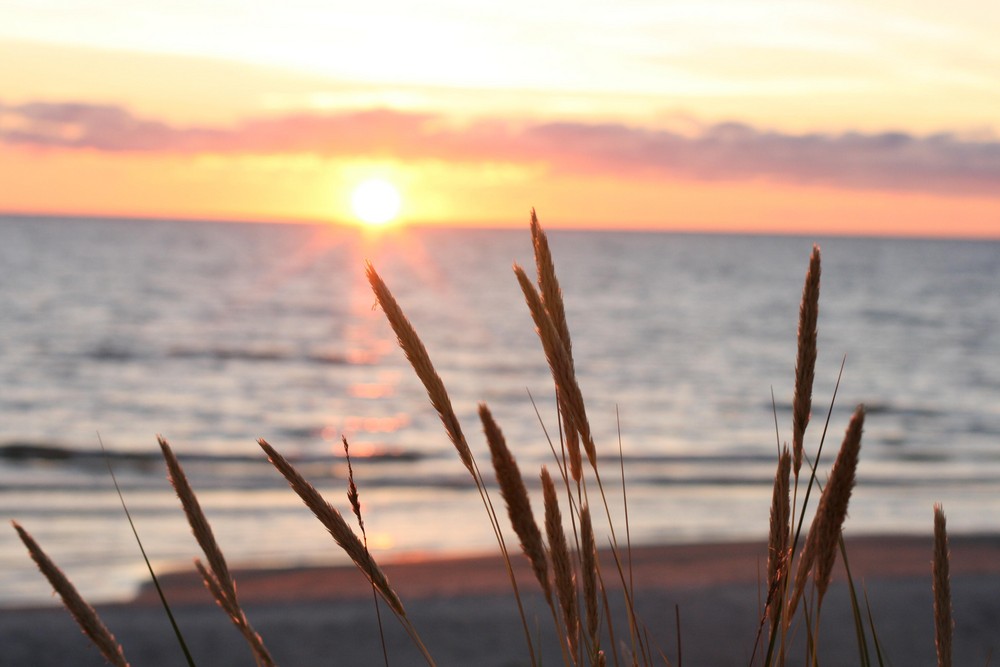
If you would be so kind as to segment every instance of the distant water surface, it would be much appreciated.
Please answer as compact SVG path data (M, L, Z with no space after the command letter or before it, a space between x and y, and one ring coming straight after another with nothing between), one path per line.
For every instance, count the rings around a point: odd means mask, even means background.
M551 379L510 263L533 267L528 230L408 229L377 235L333 227L145 221L0 218L0 516L19 520L59 562L85 595L98 601L126 597L143 581L143 567L100 454L98 433L106 446L148 551L160 568L185 566L198 552L162 469L154 436L162 433L179 453L229 559L240 564L299 564L343 561L336 547L262 456L254 440L262 436L295 461L332 502L346 509L341 435L350 440L372 545L378 555L488 551L494 541L478 499L364 280L364 259L371 259L415 325L447 386L470 442L484 466L489 460L475 413L480 400L489 404L537 494L536 471L552 457L528 394L534 397L549 434L557 438ZM765 536L777 440L788 441L798 305L811 244L822 245L823 265L817 381L808 446L815 453L842 359L848 360L830 424L825 461L830 462L855 403L869 406L858 485L848 525L851 532L929 533L932 503L944 502L952 532L1000 532L1000 242L552 231L550 238L566 300L578 374L609 479L616 478L619 424L626 469L633 539L644 542L756 539ZM12 530L0 535L0 605L48 602L52 596ZM774 434L773 389L780 436Z

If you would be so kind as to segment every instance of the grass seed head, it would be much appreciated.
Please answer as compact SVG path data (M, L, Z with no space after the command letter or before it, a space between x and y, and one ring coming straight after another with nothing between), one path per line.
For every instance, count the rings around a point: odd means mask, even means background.
M83 632L109 663L118 667L129 667L122 650L116 639L103 623L94 608L85 601L69 580L41 548L30 534L17 523L12 521L13 527L39 569L60 596L64 604Z
M431 363L428 352L411 324L384 282L376 271L370 261L367 265L367 276L378 302L389 322L406 357L424 386L431 402L438 414L453 445L456 449L463 464L472 475L476 477L472 454L464 435L443 382Z
M950 567L950 558L945 517L941 505L934 505L934 550L932 570L933 576L935 639L938 667L952 667L952 637L954 625L953 621L949 571Z
M819 245L814 245L805 279L800 307L800 315L797 338L797 355L793 401L793 436L794 474L798 477L802 462L804 433L810 417L814 372L817 355L817 329L821 269Z
M547 600L551 600L551 585L549 580L548 563L542 536L534 517L528 493L515 458L509 449L502 432L485 404L480 404L479 411L485 434L491 453L496 478L506 505L512 526L520 541L522 550L527 558Z

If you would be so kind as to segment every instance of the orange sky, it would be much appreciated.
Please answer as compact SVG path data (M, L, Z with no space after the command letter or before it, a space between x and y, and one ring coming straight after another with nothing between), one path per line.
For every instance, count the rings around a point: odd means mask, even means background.
M1000 65L1000 12L992 4L958 1L945 12L932 3L811 1L797 5L711 0L652 9L644 3L539 6L515 1L501 17L482 5L435 0L418 12L405 3L383 0L363 9L323 8L304 1L256 3L255 15L238 15L235 0L189 15L166 5L99 0L80 14L75 5L15 3L0 37L0 212L352 222L351 190L369 177L393 182L402 194L401 222L429 224L523 225L530 206L551 226L974 236L1000 237L1000 87L995 84Z

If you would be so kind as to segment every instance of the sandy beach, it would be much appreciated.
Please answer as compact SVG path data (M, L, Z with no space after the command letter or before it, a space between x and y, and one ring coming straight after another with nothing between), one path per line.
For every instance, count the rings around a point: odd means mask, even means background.
M639 547L632 552L638 609L655 642L673 663L677 664L677 609L680 615L682 663L690 667L749 664L757 628L760 591L758 571L765 566L765 549L760 543ZM352 567L297 569L237 570L235 577L248 614L280 666L379 665L382 659L370 590ZM486 556L438 560L414 558L385 566L421 635L439 664L501 667L527 664L525 642L504 570L497 557ZM930 538L866 537L849 540L848 551L855 579L866 587L883 650L894 665L934 665L930 571L931 545ZM1000 647L1000 536L952 538L952 583L956 624L955 665L983 665ZM61 608L0 611L0 662L5 665L44 667L104 664ZM165 587L197 664L221 667L253 664L242 640L190 572L164 576ZM147 589L127 604L106 605L98 608L132 665L154 667L185 662L153 593ZM858 652L842 569L838 564L839 582L831 589L824 606L822 640L825 665L858 665ZM547 613L520 557L515 564L526 593L529 618L537 620L544 664L561 663L551 637ZM390 665L418 665L422 662L395 620L383 610Z

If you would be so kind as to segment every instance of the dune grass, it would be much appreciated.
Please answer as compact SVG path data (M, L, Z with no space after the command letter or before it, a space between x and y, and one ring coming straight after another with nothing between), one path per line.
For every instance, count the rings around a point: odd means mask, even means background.
M523 626L526 663L540 665L535 646L541 642L556 642L564 665L670 665L669 653L681 667L680 609L677 614L678 646L665 648L648 627L670 627L670 619L656 619L651 625L637 615L636 583L632 574L625 479L620 450L599 449L592 434L583 393L577 381L565 308L546 235L532 210L530 228L535 253L536 279L515 263L514 272L535 325L551 373L558 406L559 437L550 443L554 461L540 470L543 504L539 523L518 464L487 404L479 404L479 417L508 521L548 609L551 626L543 632L529 621L512 565L513 554L487 483L428 352L379 272L369 262L366 273L376 298L480 496L486 516L493 529ZM759 631L749 664L771 666L823 664L820 649L821 611L839 553L847 573L860 665L883 664L885 659L866 595L857 595L842 536L861 449L865 410L860 404L853 412L828 475L823 473L822 456L836 390L813 454L805 446L812 410L821 271L820 248L813 246L803 289L798 329L790 447L777 436L776 467L769 523L762 616L746 620ZM269 442L259 440L263 453L371 584L380 629L379 599L392 611L428 665L436 665L397 593L369 549L352 469L346 495L362 534L360 538L345 518ZM194 561L208 590L245 640L257 666L276 664L240 604L235 581L180 463L164 438L158 439L174 488L206 561ZM16 532L86 634L110 664L127 665L123 651L95 613L25 529L14 522ZM951 666L952 627L947 538L943 510L934 507L933 588L937 665ZM620 469L625 512L620 518L612 513L602 470ZM609 535L597 537L592 514L593 506L606 517ZM609 544L614 566L606 569L598 555L598 544ZM624 597L624 618L614 617L610 600L617 595ZM391 663L383 642L383 662Z

